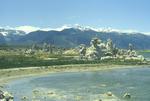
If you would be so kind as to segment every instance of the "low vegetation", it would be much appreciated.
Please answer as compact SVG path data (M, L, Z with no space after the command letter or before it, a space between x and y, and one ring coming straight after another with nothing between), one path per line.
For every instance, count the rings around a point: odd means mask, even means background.
M76 64L100 64L113 65L111 64L120 65L133 65L146 64L138 60L122 60L116 59L96 60L88 60L84 59L84 60L79 59L79 55L76 50L72 49L68 50L69 49L57 48L53 46L44 44L44 46L38 47L34 45L29 47L29 46L24 47L20 47L16 46L15 47L5 46L0 46L0 69L14 68L25 67L45 66L59 65ZM141 52L150 52L150 50L146 50L148 51L138 51Z
M150 53L150 50L141 50L138 52L143 53Z
M41 56L40 58L39 54L37 55L25 55L12 53L10 54L9 52L9 55L6 51L6 53L1 52L3 53L0 53L4 55L0 55L0 69L9 68L24 67L41 66L46 66L59 65L76 64L105 64L109 65L113 64L120 65L129 65L133 64L131 65L144 64L137 60L127 60L123 61L119 60L91 60L93 61L87 60L78 60L73 57L73 56L57 55L53 54L53 55L40 54ZM46 58L43 57L46 56Z

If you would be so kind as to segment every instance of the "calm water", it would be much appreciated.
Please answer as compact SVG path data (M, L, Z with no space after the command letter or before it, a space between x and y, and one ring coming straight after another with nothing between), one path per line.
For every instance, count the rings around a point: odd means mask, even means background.
M34 77L19 79L12 82L8 85L7 86L7 90L13 93L15 97L15 101L21 101L22 96L27 96L27 100L23 100L26 101L33 101L30 99L33 99L37 101L93 101L96 99L103 98L99 95L110 91L116 96L120 99L122 99L118 101L150 101L150 66L146 66L146 67L127 69L123 69L106 71L90 72L67 73L58 73L46 75L38 77ZM125 92L126 92L130 93L132 97L131 98L130 100L126 100L122 98L122 97Z
M144 56L147 60L150 60L150 52L140 52L142 53L138 53Z

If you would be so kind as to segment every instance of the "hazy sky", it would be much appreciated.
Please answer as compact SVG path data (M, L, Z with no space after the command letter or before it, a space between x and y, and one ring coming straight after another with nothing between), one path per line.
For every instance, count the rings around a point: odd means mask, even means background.
M95 27L109 27L121 29L131 29L150 32L150 0L0 0L0 26L12 26L10 27L22 26L26 25L42 27L57 27L61 26L65 24L77 24Z

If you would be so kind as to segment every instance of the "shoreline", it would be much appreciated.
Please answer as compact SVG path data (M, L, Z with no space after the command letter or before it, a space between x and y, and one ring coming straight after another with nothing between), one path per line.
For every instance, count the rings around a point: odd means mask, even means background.
M74 65L75 64L71 65L65 65L53 66L49 66L33 67L18 68L8 69L1 69L0 72L0 86L1 88L3 84L4 85L8 83L8 82L13 80L22 78L26 77L37 76L44 75L52 73L57 73L62 72L60 73L71 72L81 72L96 71L111 70L115 69L119 69L132 68L146 66L150 66L150 65L114 65L98 64L78 64Z

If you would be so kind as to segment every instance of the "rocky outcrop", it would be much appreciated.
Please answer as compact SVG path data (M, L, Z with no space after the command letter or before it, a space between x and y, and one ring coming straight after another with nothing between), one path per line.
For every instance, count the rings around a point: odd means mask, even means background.
M13 101L14 98L9 92L5 91L1 91L0 89L0 101Z
M142 55L138 55L136 51L133 48L133 46L130 42L129 44L129 48L127 49L121 49L117 48L115 44L114 45L111 39L108 39L106 43L101 41L101 40L97 38L93 38L90 43L91 45L91 46L87 48L86 45L80 45L79 51L80 57L80 59L96 60L114 59L130 60L135 60L144 61L145 59Z

